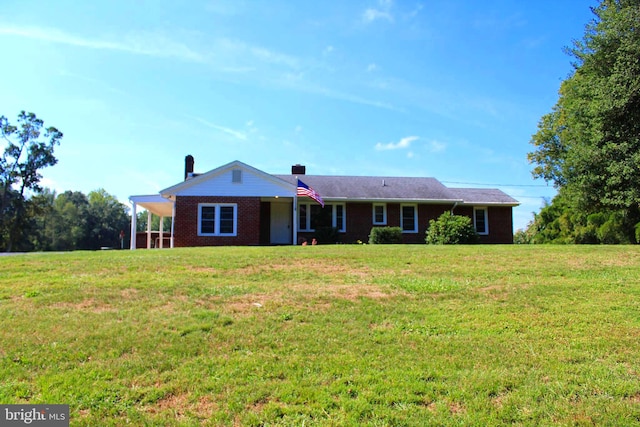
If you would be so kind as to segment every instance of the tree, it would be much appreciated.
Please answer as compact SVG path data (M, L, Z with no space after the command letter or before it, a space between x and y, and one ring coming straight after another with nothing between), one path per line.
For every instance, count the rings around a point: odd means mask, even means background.
M574 59L574 73L562 83L558 100L551 113L543 116L530 142L537 148L527 156L531 164L535 164L533 175L564 189L564 201L571 205L571 209L583 211L587 214L620 212L625 220L617 223L630 224L625 232L629 240L635 239L634 225L640 221L640 132L640 13L640 0L602 0L599 6L592 9L595 17L587 26L583 39L575 42L567 51Z
M575 209L570 198L566 194L565 189L561 188L559 192L554 198L551 203L547 203L527 226L526 230L517 232L513 242L522 243L586 244L625 244L637 242L637 238L628 232L636 229L631 219L624 210L611 210L589 213L580 209Z
M18 116L17 125L11 125L5 116L0 116L0 135L6 144L4 152L0 161L0 248L10 252L13 246L22 236L27 220L28 206L26 197L28 191L37 192L41 190L39 183L41 179L40 170L48 166L56 165L57 160L54 156L54 147L59 144L63 134L54 127L44 128L44 122L33 113L26 113L22 111Z
M26 251L33 250L47 251L52 250L60 251L77 250L94 250L103 247L120 247L120 231L128 233L130 221L126 206L102 189L90 192L88 196L79 191L66 191L58 195L50 190L47 189L31 197L27 202L32 212L29 226L25 228L25 236L18 243L17 249Z
M40 192L32 196L26 201L28 223L22 228L23 236L15 243L13 248L18 251L37 251L50 250L49 240L50 230L50 223L54 212L55 192L45 188Z
M97 249L103 247L107 247L120 248L120 235L121 231L128 231L130 222L126 206L118 201L116 197L109 194L103 189L99 189L89 193L89 219L90 237L92 242L91 249Z
M88 198L82 192L72 191L65 191L55 198L52 214L48 224L47 233L49 240L48 245L49 249L61 251L81 249L93 249L92 244L89 225L90 219L90 207Z

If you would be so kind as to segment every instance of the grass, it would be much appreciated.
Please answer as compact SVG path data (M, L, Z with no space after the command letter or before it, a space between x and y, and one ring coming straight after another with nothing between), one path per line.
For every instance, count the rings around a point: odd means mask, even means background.
M343 246L179 249L31 254L0 257L0 403L70 403L72 426L170 425L319 425L323 426L482 425L640 425L640 246L496 246L439 247L425 246Z

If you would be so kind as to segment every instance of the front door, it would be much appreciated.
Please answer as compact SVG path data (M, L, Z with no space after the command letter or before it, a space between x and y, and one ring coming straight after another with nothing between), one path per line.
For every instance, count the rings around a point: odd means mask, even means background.
M271 240L270 244L292 244L292 204L285 202L272 202L270 215L271 219L270 234Z

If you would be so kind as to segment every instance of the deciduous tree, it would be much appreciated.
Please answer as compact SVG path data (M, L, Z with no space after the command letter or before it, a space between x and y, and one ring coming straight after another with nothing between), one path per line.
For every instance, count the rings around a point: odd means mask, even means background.
M621 223L634 224L640 219L640 0L603 0L598 7L592 9L596 17L587 25L584 37L566 50L574 59L575 72L562 83L558 100L551 113L543 116L531 141L536 149L527 156L534 166L533 174L565 189L565 197L575 209L588 213L622 211L625 218ZM635 232L631 226L626 232L632 237Z
M33 113L22 111L18 116L17 125L12 125L5 116L0 116L0 136L6 146L0 161L0 249L11 251L13 244L22 237L27 218L27 201L26 197L28 191L36 192L42 190L39 184L42 177L40 173L41 169L57 164L57 160L54 155L54 150L64 135L54 127L44 127L44 122Z

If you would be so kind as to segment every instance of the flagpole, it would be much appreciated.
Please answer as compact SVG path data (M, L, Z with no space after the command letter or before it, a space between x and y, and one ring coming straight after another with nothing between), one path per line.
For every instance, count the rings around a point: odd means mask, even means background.
M294 194L293 203L293 245L297 245L297 231L298 226L297 221L297 175L296 177L296 190Z

